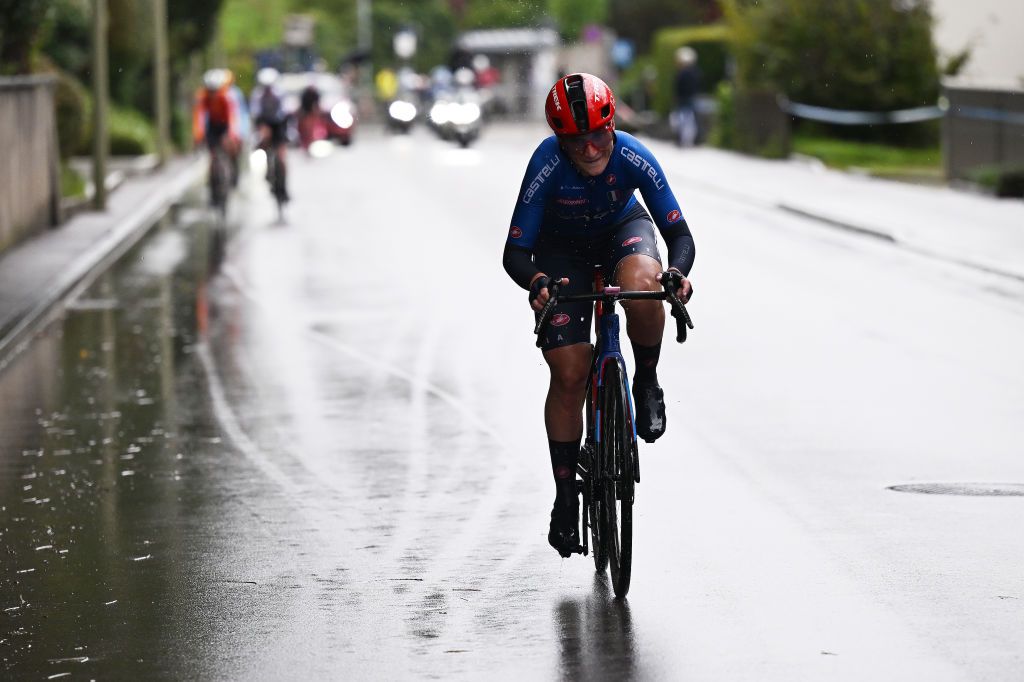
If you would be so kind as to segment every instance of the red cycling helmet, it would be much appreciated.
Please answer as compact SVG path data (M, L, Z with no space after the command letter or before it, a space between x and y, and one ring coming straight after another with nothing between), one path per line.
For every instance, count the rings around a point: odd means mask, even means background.
M614 129L615 99L610 87L598 77L585 73L576 73L565 76L557 81L548 93L545 104L545 110L547 122L556 135L578 135L603 128Z

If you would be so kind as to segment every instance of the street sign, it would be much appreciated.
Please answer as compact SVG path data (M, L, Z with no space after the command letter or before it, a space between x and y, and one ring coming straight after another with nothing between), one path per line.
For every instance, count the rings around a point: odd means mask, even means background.
M295 47L308 47L312 45L314 41L315 18L307 15L288 15L285 20L283 41L285 45Z

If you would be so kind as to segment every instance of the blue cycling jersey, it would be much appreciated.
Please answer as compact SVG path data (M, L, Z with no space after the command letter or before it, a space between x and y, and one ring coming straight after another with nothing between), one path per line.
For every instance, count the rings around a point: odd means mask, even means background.
M542 141L529 162L512 218L507 245L532 250L541 232L557 237L576 238L602 235L638 203L634 193L638 188L656 224L667 240L677 224L689 233L679 206L669 186L663 171L651 152L638 140L628 133L618 132L610 160L602 175L591 177L583 175L571 162L554 135Z

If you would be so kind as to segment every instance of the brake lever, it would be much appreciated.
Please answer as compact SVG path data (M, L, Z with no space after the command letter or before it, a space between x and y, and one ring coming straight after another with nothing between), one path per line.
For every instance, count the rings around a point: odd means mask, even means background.
M546 329L551 313L557 302L557 295L561 278L556 279L552 279L548 287L549 295L549 299L541 311L534 330L534 334L537 335L536 347L540 348L543 344L543 333Z
M659 279L666 291L666 296L671 305L671 314L676 319L677 333L676 340L680 343L686 342L688 328L693 330L694 326L686 308L677 293L680 287L682 276L671 272L665 272Z

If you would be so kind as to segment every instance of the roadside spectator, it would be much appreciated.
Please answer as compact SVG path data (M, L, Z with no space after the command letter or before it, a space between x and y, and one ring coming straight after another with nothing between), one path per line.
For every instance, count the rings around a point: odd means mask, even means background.
M677 49L676 55L677 71L674 82L674 92L675 106L672 117L672 123L676 133L676 141L679 146L686 147L694 146L698 139L699 132L696 108L696 98L699 91L701 76L700 70L697 66L697 55L695 50L687 45Z

